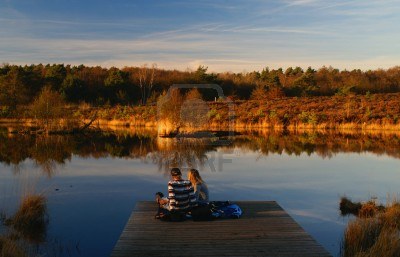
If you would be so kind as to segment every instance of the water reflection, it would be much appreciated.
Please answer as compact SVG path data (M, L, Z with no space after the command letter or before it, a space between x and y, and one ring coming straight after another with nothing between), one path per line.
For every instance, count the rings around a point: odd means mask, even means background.
M230 151L236 147L259 153L261 157L276 154L300 155L304 153L308 155L315 154L323 158L330 158L338 153L372 153L378 155L386 155L396 158L400 158L400 136L396 134L364 134L355 132L347 133L309 131L298 133L263 131L243 133L230 138L232 144L228 146L219 146L212 141L216 139L208 138L203 139L193 138L165 138L157 137L157 131L148 130L140 131L122 132L101 132L82 135L71 135L65 136L55 135L51 136L11 135L0 133L0 162L13 167L15 172L18 172L20 164L27 159L31 159L43 172L46 176L51 177L59 165L64 165L74 155L85 158L103 158L107 157L140 159L145 162L151 161L157 165L160 171L167 171L171 166L188 167L203 167L207 162L207 153L215 151L222 147Z
M329 158L338 153L373 153L377 155L387 155L396 158L400 158L400 135L396 133L364 133L353 131L342 132L328 131L307 131L294 133L284 132L277 133L261 131L262 132L255 132L249 135L239 137L234 140L235 145L244 148L255 151L259 151L263 155L267 155L271 153L280 155L283 153L290 155L301 155L303 152L309 155L316 154L323 158Z
M167 174L170 168L173 167L189 168L190 167L204 167L204 166L208 160L206 153L218 150L217 149L217 146L214 144L212 139L184 138L157 138L157 149L149 154L149 158L158 166L159 170L163 171Z
M50 219L47 208L47 200L44 195L36 194L31 194L24 196L15 213L8 217L5 213L2 212L0 225L7 229L0 234L0 248L1 256L13 256L17 257L36 256L64 256L79 255L79 243L74 247L49 236L48 238L48 230Z
M20 164L29 159L33 160L36 165L41 168L44 174L50 177L52 176L58 165L63 165L70 160L73 154L84 158L95 158L95 159L108 157L129 158L142 158L146 157L148 153L152 152L156 149L155 138L155 134L126 134L102 132L98 133L75 135L68 135L64 136L58 135L47 136L41 135L37 136L27 135L12 135L0 134L0 139L2 143L0 146L0 162L7 165L13 166L14 170L18 172Z
M153 199L154 192L165 189L169 177L163 176L170 166L186 167L208 165L217 157L231 158L231 163L224 165L223 172L209 173L207 167L200 169L210 187L213 199L250 200L276 200L309 232L334 254L339 248L335 245L345 221L337 218L337 195L347 194L357 197L364 197L369 194L383 195L397 190L399 178L398 167L399 160L391 158L377 158L376 154L399 158L399 134L365 134L354 132L338 133L314 131L295 133L264 131L243 132L239 135L227 138L231 141L230 145L215 145L215 138L157 138L157 131L150 130L106 132L72 136L30 136L10 135L6 132L0 134L0 172L0 209L7 207L10 215L14 214L18 200L25 190L25 186L37 186L35 192L46 194L51 222L47 230L45 243L40 243L41 252L57 252L43 256L80 256L79 250L83 256L108 256L129 216L135 201ZM15 174L7 171L13 166ZM58 253L62 247L65 253ZM76 252L70 254L65 249ZM360 155L350 153L369 153Z

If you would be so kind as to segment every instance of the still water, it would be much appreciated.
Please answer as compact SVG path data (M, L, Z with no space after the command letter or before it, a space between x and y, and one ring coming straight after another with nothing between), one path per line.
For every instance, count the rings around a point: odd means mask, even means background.
M153 200L155 191L166 191L169 167L178 166L185 172L188 167L197 167L208 184L211 200L275 200L310 234L334 256L338 255L343 231L348 219L340 216L338 209L339 198L345 195L355 200L367 200L372 196L384 203L388 195L397 196L400 183L400 136L393 134L327 133L317 132L290 133L244 132L233 137L202 139L173 139L159 138L155 131L141 130L98 133L78 136L11 136L4 132L0 134L0 210L7 216L12 216L25 195L35 193L43 194L47 198L48 220L44 242L40 242L27 250L32 256L38 252L45 256L109 256L136 202L142 200ZM3 226L3 234L11 233Z

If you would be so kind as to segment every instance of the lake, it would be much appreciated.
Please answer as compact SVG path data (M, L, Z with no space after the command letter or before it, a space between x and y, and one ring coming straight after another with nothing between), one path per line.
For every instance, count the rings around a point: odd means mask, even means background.
M23 196L35 193L43 194L47 198L48 222L43 240L28 244L28 252L32 255L39 252L44 256L109 256L136 202L142 200L153 200L155 191L166 191L169 167L182 167L185 176L188 167L197 167L209 187L211 200L275 200L310 234L334 256L338 256L343 232L349 218L340 216L338 208L340 197L345 195L354 200L367 200L373 197L384 203L388 196L398 196L400 183L400 135L390 133L331 132L313 131L293 133L285 132L247 131L219 138L159 138L156 131L143 129L112 131L75 136L46 136L10 135L3 129L0 134L0 209L8 218L14 214ZM6 227L1 228L3 234L9 233Z

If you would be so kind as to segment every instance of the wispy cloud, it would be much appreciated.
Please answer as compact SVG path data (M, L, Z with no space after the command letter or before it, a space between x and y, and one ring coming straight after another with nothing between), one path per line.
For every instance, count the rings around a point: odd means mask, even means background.
M10 5L0 10L0 21L5 25L0 28L0 61L18 63L59 62L76 64L83 63L121 66L157 62L160 67L173 68L194 68L202 63L215 71L228 71L259 70L264 67L313 66L331 65L340 68L355 68L368 69L380 67L385 68L395 65L400 56L400 35L395 32L400 19L396 14L400 7L397 1L374 2L327 0L266 1L251 0L250 4L239 1L220 2L208 1L198 1L196 7L192 7L183 1L148 3L136 3L132 6L128 3L117 5L138 10L134 16L124 15L104 18L99 15L88 17L83 15L71 18L65 13L60 19L50 15L35 16ZM181 6L181 13L175 10ZM150 10L148 15L140 14ZM386 15L384 20L381 13Z
M96 21L86 21L88 20L82 21L57 20L41 19L29 19L25 17L23 18L1 18L0 16L0 21L7 22L19 22L24 23L28 22L32 25L43 24L68 25L92 26L110 26L121 27L119 26L126 27L137 27L142 26L148 23L152 21L147 20L128 20L124 22L116 22L100 20Z
M332 32L327 31L317 30L311 28L309 29L305 29L293 27L243 27L225 28L220 27L209 31L229 32L244 33L250 33L254 32L259 33L261 32L266 33L276 33L297 34L303 34L322 35L326 35L333 36Z
M330 9L340 7L347 6L351 5L355 3L355 1L348 1L346 2L332 2L328 4L325 4L321 6L316 8L318 10Z
M314 4L320 2L324 2L320 0L291 0L289 1L283 1L287 3L286 4L285 7L298 6L307 6L311 4Z

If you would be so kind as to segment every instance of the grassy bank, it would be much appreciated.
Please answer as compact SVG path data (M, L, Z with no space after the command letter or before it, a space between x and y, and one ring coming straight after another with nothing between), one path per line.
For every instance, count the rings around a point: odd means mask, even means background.
M357 129L372 130L376 129L387 130L400 130L399 120L400 114L400 94L377 94L375 95L370 95L321 97L283 98L266 101L245 101L235 102L234 109L235 126L240 127L263 127L286 128L290 130L315 128L318 129ZM210 117L211 123L215 125L220 124L227 124L228 110L229 109L218 103L211 104Z
M369 201L365 203L346 203L347 207L358 217L354 220L350 221L345 231L342 247L342 256L347 257L353 256L362 257L371 257L376 256L395 257L399 256L400 250L400 201L393 201L386 206L380 206L374 201ZM342 207L343 198L341 204L341 210L344 205Z
M285 129L289 130L310 129L338 129L343 130L350 129L373 130L400 130L400 93L387 94L361 95L323 97L286 97L270 100L225 101L205 102L206 108L198 109L197 105L187 101L174 109L175 115L172 122L168 126L168 130L175 130L178 126L182 130L243 128L272 128L276 130ZM150 106L119 106L98 108L87 105L66 106L65 113L71 117L85 122L90 118L96 116L95 125L104 126L118 126L135 127L139 126L154 127L163 125L157 119L158 107L154 105ZM25 108L20 117L0 119L0 123L6 123L15 122L26 125L34 125L38 122L31 114L29 108ZM191 113L188 119L197 121L190 123L180 120L182 114L187 115L188 109ZM203 122L197 122L200 115Z

